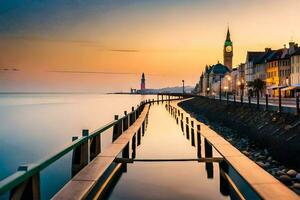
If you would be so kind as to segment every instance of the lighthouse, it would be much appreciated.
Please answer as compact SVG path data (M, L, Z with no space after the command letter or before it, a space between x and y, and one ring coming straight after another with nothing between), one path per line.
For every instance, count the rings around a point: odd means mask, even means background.
M141 91L142 93L145 92L146 87L145 86L145 76L143 72L141 80Z

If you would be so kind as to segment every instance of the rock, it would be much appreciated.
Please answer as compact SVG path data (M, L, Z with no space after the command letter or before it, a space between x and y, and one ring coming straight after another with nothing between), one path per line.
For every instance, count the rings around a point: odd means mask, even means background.
M267 159L268 161L272 161L272 157L270 155Z
M256 157L260 156L260 153L258 152L259 153L255 153L254 156Z
M292 184L292 180L291 177L290 177L287 175L281 175L279 178L280 181L287 185L291 185Z
M298 173L295 178L295 179L300 181L300 173Z
M259 161L257 162L256 162L260 167L265 168L268 166L264 163L260 161Z
M258 159L263 161L266 160L266 157L261 155L261 156L258 157Z
M292 169L291 169L287 171L287 174L292 177L293 177L297 175L297 171L296 171Z
M286 175L286 173L282 170L278 171L275 173L280 176L282 175Z
M300 183L294 183L293 186L293 188L300 190Z
M249 156L251 154L247 151L242 151L243 154L247 156Z
M286 130L288 130L292 128L292 126L291 125L287 125L283 128Z

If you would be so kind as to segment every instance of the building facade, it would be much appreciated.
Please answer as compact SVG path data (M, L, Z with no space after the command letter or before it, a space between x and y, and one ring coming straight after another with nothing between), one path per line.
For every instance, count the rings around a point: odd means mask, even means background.
M296 50L291 56L291 86L298 87L300 86L300 49Z

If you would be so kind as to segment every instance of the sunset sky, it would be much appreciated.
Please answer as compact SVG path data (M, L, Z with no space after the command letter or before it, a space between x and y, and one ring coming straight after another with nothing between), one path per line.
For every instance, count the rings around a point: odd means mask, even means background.
M131 87L138 88L142 71L146 74L146 87L155 88L180 85L183 78L188 85L193 85L197 82L205 64L213 64L223 60L222 55L227 26L229 25L234 47L234 65L244 62L247 50L262 50L266 47L280 48L291 40L300 42L300 0L294 0L281 1L273 0L146 0L0 0L0 91L78 91L95 92L128 91ZM61 71L83 72L85 73L69 73Z

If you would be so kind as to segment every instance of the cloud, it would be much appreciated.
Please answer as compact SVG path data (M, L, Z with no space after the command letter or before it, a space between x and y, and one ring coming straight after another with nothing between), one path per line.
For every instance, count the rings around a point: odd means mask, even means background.
M132 49L109 49L108 51L118 52L127 53L135 53L140 52L140 50Z
M14 68L0 68L0 71L11 72L16 72L20 71L20 69Z
M28 41L32 41L49 42L57 42L70 43L77 44L83 46L89 46L98 47L102 47L102 44L98 43L100 42L89 40L71 40L67 39L51 38L40 37L32 36L3 36L0 38L4 39L21 40Z
M55 73L65 73L82 74L102 74L119 75L136 75L140 73L123 72L117 72L101 71L82 71L66 70L50 70L46 72Z

